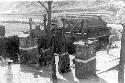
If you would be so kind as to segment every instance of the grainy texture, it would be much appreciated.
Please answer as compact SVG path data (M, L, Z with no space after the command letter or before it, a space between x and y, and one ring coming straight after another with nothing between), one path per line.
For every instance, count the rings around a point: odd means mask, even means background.
M86 63L78 62L76 60L75 65L75 72L76 78L81 79L85 79L96 75L96 59L95 59L91 61ZM83 45L85 46L79 46L81 45L77 46L77 51L75 57L75 59L86 60L90 59L91 58L96 56L95 46L94 42L93 44L91 44L87 46ZM79 51L79 55L78 53Z
M71 71L70 70L70 59L68 54L63 54L65 55L59 56L59 64L58 62L59 66L59 69L60 73L63 73Z
M29 64L30 64L33 63L31 64L38 63L39 58L38 49L37 48L34 48L30 49L20 49L20 63Z

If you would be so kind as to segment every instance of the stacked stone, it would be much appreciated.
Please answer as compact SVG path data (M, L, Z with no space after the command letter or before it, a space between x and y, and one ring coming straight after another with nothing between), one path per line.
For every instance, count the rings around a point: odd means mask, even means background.
M64 53L60 55L59 56L59 72L62 73L68 73L70 70L70 61L69 54L68 53Z
M7 57L13 60L14 63L17 63L18 61L18 55L16 54L19 54L19 40L18 36L11 36L7 38L5 38L5 52L7 53Z
M87 42L87 44L84 43L86 42L80 42L76 44L74 45L76 45L76 49L75 62L75 74L76 78L81 79L85 79L96 75L96 57L95 59L96 55L96 44L93 40L92 42ZM80 44L83 43L85 44Z
M38 63L39 57L37 46L33 46L35 47L23 48L20 47L20 63L23 64L34 64Z

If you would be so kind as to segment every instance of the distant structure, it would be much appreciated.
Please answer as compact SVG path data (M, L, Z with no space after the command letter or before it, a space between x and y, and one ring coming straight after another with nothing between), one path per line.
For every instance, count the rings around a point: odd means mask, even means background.
M32 29L31 32L31 36L33 39L37 37L45 36L46 35L45 31L40 29L40 25L36 25L35 29Z
M5 36L5 26L0 25L0 36L3 37Z

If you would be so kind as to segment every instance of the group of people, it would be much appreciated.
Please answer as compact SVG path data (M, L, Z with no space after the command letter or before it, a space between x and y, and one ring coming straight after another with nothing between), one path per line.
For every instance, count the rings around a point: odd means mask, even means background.
M42 66L41 62L42 63L44 60L45 64L47 60L52 61L53 57L55 57L54 53L56 53L60 55L67 52L69 54L75 53L75 46L73 44L73 38L71 37L68 38L64 33L63 35L63 30L61 29L54 29L52 30L53 34L52 33L51 37L43 37L40 39L39 37L39 44L38 46L40 56L41 54L41 59L40 57L39 62L41 65ZM60 70L63 72L67 72L63 70L70 70L67 68L69 67L70 63L71 62L67 62L69 61L65 59L69 59L65 57L67 56L62 57L64 56L59 56L61 61L60 65L61 64L63 64L63 68ZM42 52L41 50L42 47ZM68 56L67 53L66 55ZM66 66L68 65L68 67Z

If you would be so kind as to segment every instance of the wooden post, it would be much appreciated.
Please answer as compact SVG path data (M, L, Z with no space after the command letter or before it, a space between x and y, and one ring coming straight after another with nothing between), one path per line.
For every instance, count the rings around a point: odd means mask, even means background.
M31 33L32 25L32 18L29 18L29 19L30 31Z
M63 30L64 30L65 27L64 18L61 18Z
M118 76L118 83L124 83L124 70L125 56L125 24L122 24L123 28L122 36L121 40L121 44L120 57L119 67Z
M53 83L59 83L57 81L56 70L55 57L56 55L54 53L54 43L51 48L51 52L52 60L52 77Z
M83 25L82 34L84 34L85 41L85 44L87 44L88 39L87 41L88 36L88 32L87 21L85 20L82 21L84 22ZM85 32L86 33L84 33L84 32Z
M83 36L84 30L83 26L84 24L84 20L82 20L81 23L81 32Z
M44 14L44 28L45 32L47 32L46 25L46 19L47 21L46 16L46 14Z
M52 1L48 1L48 12L47 10L48 16L48 28L47 26L48 29L47 30L49 34L50 32L51 20L51 7Z
M32 18L29 18L29 22L30 28L30 46L32 42L32 36L31 38L32 34L31 36L32 32Z
M23 23L23 16L21 19L21 23Z

